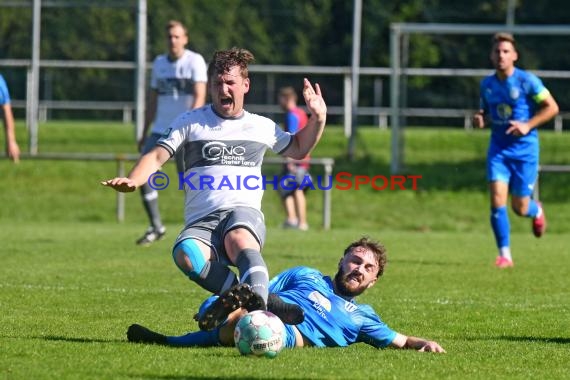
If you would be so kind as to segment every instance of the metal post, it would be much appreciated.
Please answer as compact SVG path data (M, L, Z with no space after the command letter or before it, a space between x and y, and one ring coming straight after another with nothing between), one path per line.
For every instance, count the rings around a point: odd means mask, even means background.
M30 131L32 127L32 113L33 103L32 98L33 98L32 94L33 90L33 75L31 66L28 66L26 73L26 127L29 135L31 135Z
M331 227L331 196L332 190L325 190L323 197L323 226L324 230L329 230ZM330 185L332 173L332 164L324 164L325 172L325 176L324 187L328 188Z
M353 159L356 143L356 135L358 123L358 97L359 91L360 59L361 31L362 5L362 0L354 0L353 29L352 54L351 75L352 82L351 97L351 105L352 109L351 122L351 132L348 147L348 155L349 159Z
M383 81L380 77L376 77L375 79L374 77L373 88L373 103L374 107L378 107L378 108L382 106ZM381 129L385 129L386 127L386 123L384 123L382 119L383 117L380 113L378 116L378 124Z
M136 97L135 128L135 135L137 142L142 136L144 126L145 110L145 90L146 70L147 20L147 4L146 0L138 0L137 15L137 52L136 61L137 65L136 72L136 88L135 99Z
M267 81L266 86L267 84L266 104L270 105L275 103L275 75L271 73L267 74ZM270 114L270 118L275 118L275 114Z
M510 27L514 26L515 22L515 12L517 0L508 0L507 7L506 21L506 25Z
M40 59L40 39L41 17L41 0L34 0L33 3L32 39L32 50L31 73L31 83L30 88L31 92L26 95L30 97L29 104L30 107L28 125L29 133L29 153L32 155L36 155L38 151L38 115L39 95L40 67L39 63Z
M400 68L400 38L401 32L398 25L391 25L390 44L391 67L390 82L390 92L391 114L391 173L395 174L401 171L401 160L402 156L401 147L401 142L402 136L400 128L399 90L400 86L399 74Z
M540 171L540 166L539 168L539 172L536 179L533 189L533 194L532 198L536 201L539 201L539 195L540 197L539 190Z
M125 194L121 192L117 192L116 205L116 216L118 222L123 222L125 218ZM117 157L117 177L125 177L125 166L124 161L121 157Z
M400 96L399 109L405 110L408 106L408 77L404 70L403 70L399 76L400 80ZM400 53L401 51L400 60L400 67L403 69L407 68L409 65L409 44L410 34L402 34L400 41ZM399 124L400 130L404 130L408 122L405 113L401 113L399 118L400 122Z
M352 92L351 76L348 74L344 74L344 97L343 101L344 109L344 134L347 139L351 136L352 114L351 106Z

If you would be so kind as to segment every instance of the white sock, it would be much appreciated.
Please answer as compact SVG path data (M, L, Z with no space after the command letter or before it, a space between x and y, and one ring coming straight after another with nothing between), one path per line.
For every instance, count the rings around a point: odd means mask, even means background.
M535 218L539 218L542 215L543 211L541 206L540 208L539 206L538 211L535 217Z
M510 247L501 247L499 250L499 255L511 261L512 261L512 259Z

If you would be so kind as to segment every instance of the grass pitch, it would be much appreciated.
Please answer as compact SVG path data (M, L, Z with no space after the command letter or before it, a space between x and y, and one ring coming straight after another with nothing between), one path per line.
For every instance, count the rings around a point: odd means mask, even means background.
M269 227L264 254L272 274L300 263L333 274L344 246L364 233L382 240L388 248L389 263L384 277L359 300L372 305L387 324L397 331L438 340L448 352L445 356L397 350L377 350L362 344L343 349L314 349L286 350L273 360L241 357L235 348L170 348L127 343L125 336L127 326L136 322L168 334L181 334L198 328L191 316L207 293L185 279L171 261L170 245L181 226L181 193L173 189L161 192L161 210L170 230L166 239L146 249L133 244L146 225L138 194L127 195L127 221L120 225L114 221L115 193L99 186L98 181L115 175L115 163L98 162L64 162L24 160L17 166L0 160L2 205L0 212L0 379L193 379L222 378L247 379L286 378L292 379L373 378L567 378L570 348L569 291L570 259L567 232L570 228L570 176L549 174L542 178L542 196L550 222L549 232L540 240L532 237L529 220L512 216L514 269L501 271L492 266L496 250L488 223L488 203L484 179L484 161L487 135L475 131L407 130L407 172L423 174L419 191L379 192L368 189L357 191L333 191L333 230L319 229L322 193L309 192L310 232L281 231L282 212L276 194L267 191L263 205ZM134 152L131 129L120 125L68 124L50 124L40 129L40 151ZM332 156L338 161L334 171L388 175L389 134L378 130L362 130L356 162L344 161L345 141L339 128L327 131L314 156ZM543 163L569 163L570 134L542 133ZM25 140L25 132L20 128L18 137ZM173 164L164 169L172 173Z
M359 301L373 305L386 323L399 332L433 338L448 350L446 356L388 349L377 350L363 344L344 349L315 349L284 350L275 360L241 357L236 348L171 348L127 343L125 333L128 324L137 322L168 334L180 334L198 328L192 317L200 302L207 294L182 276L170 260L170 238L148 248L136 248L130 238L141 232L139 226L117 226L109 223L55 224L42 223L14 224L2 222L0 232L2 242L0 279L2 313L0 317L0 375L8 379L108 379L129 378L144 379L225 378L248 379L286 378L293 379L360 378L563 378L568 376L567 365L570 343L568 311L570 265L565 235L552 234L539 241L527 233L513 236L516 266L513 270L500 271L493 267L492 245L487 234L362 231L358 229L343 229L331 233L312 231L305 233L270 228L264 254L272 273L300 263L318 268L332 275L345 243L366 232L378 237L389 247L389 264L385 276Z

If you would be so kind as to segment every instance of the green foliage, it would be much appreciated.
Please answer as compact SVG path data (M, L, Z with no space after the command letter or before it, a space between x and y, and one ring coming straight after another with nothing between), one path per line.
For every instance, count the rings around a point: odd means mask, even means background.
M188 26L190 37L189 48L198 51L208 60L216 50L237 46L245 47L253 52L258 64L347 66L351 64L353 9L353 2L342 0L223 0L213 1L191 0L148 0L148 38L147 57L149 61L166 50L165 25L171 19L178 19ZM136 20L135 1L130 7L119 7L108 1L98 3L79 1L72 6L42 7L41 57L45 59L133 61L136 49ZM390 62L389 49L390 24L395 22L504 24L508 1L481 1L477 2L433 0L423 1L367 0L363 3L362 22L361 65L367 67L388 66ZM133 100L134 74L125 70L51 69L42 69L41 96L57 100L75 99L88 100ZM490 48L488 35L414 35L409 37L407 67L424 67L491 68L488 56ZM410 107L473 108L477 106L478 78L457 78L411 77L407 82ZM0 58L29 58L31 45L31 9L27 7L7 7L0 4ZM565 70L569 66L568 55L558 53L566 50L566 37L521 36L519 40L520 66L529 69ZM516 24L543 24L564 23L569 10L561 0L517 1ZM25 97L25 69L4 68L17 100ZM545 80L564 111L570 104L564 81ZM372 91L361 91L360 102L366 105L372 104ZM327 87L339 87L338 82L323 77L320 82ZM283 76L275 81L287 82L291 76ZM259 101L269 99L265 94L260 94ZM386 99L388 86L384 86ZM366 78L362 79L364 89Z

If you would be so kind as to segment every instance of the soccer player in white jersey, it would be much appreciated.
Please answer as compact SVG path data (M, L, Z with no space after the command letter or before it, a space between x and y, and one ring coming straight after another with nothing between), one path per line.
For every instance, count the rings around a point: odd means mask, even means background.
M413 349L423 352L446 352L438 343L425 339L406 335L396 332L386 325L369 305L356 303L355 298L373 286L384 271L387 260L385 247L381 244L365 237L350 244L345 250L338 265L338 271L334 277L325 276L318 270L307 267L298 267L287 270L279 274L270 281L270 292L278 295L288 302L298 305L305 311L305 320L295 326L285 324L285 346L290 348L306 346L325 347L342 347L361 342L380 348L388 347ZM181 336L167 336L157 333L137 324L131 325L127 332L127 337L130 342L150 343L184 347L232 346L235 325L246 310L240 309L228 315L226 323L211 331L192 332ZM216 300L214 296L205 301L198 314L203 313L208 304Z
M143 133L138 143L139 151L144 155L150 151L175 118L185 111L201 107L205 104L207 87L207 68L204 58L199 54L185 48L188 41L188 33L184 25L178 21L170 21L166 26L168 53L157 56L153 63L150 86ZM158 193L147 184L141 187L142 201L150 222L150 226L141 238L136 241L138 245L148 245L164 236L166 230L162 223L158 205ZM181 153L176 156L178 171L183 171ZM152 124L151 135L147 134Z
M236 181L248 177L261 178L261 165L266 148L292 159L302 159L315 147L325 128L327 108L318 83L314 87L305 77L303 93L306 105L311 115L305 128L294 135L284 131L270 119L244 111L244 98L250 87L247 65L255 59L246 49L233 48L215 53L208 67L208 80L212 104L182 114L176 119L151 151L142 157L126 178L117 177L101 183L118 191L130 192L146 183L154 172L180 149L184 148L185 172L180 175L186 193L185 208L185 227L174 244L173 257L176 264L183 273L206 290L221 295L198 323L203 330L211 330L223 321L229 312L243 306L251 308L267 308L287 322L294 323L302 320L302 310L296 307L292 309L275 297L268 298L268 271L261 254L265 233L264 217L260 209L263 192L263 184L236 185ZM202 187L205 178L215 185ZM238 267L239 279L229 267ZM251 287L253 297L248 297L247 286ZM238 295L238 305L232 302Z

